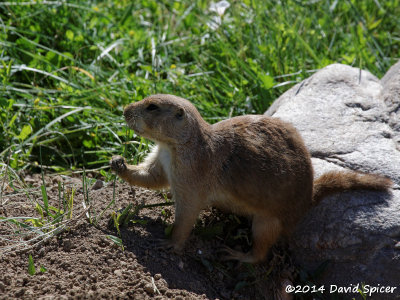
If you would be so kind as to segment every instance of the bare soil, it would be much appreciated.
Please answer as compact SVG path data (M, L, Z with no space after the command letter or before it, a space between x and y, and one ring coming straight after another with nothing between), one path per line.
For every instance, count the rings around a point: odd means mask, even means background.
M221 260L220 248L225 245L246 251L250 248L249 223L246 219L221 213L213 209L206 210L200 217L183 253L177 254L158 247L158 240L165 237L165 232L173 222L174 212L173 206L159 206L141 209L128 226L120 226L120 237L123 243L123 248L108 237L119 235L110 215L112 211L116 212L132 203L134 207L151 204L164 203L168 200L166 194L133 187L117 181L114 190L113 182L105 183L98 180L96 189L89 188L88 193L92 218L99 215L112 199L115 190L115 204L111 206L95 225L90 223L84 209L84 193L81 178L58 176L45 176L46 187L50 206L59 207L59 186L64 185L63 192L75 190L73 212L62 232L32 247L33 243L27 241L37 235L8 221L0 220L0 299L273 299L281 296L282 282L293 281L296 275L296 271L285 252L276 246L271 252L268 262L260 266L244 265ZM0 208L0 217L39 217L40 215L34 204L35 198L39 202L43 203L40 187L42 180L40 175L24 175L24 183L3 181ZM28 270L29 255L32 256L36 271L36 275L29 275ZM24 186L28 186L28 195L20 190ZM23 250L25 242L28 249Z

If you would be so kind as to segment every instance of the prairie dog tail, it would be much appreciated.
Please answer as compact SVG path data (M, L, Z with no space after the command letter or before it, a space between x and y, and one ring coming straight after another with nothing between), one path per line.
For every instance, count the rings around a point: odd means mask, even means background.
M363 189L367 190L384 191L391 187L393 183L390 179L381 175L373 174L366 174L355 172L350 172L332 171L324 174L318 178L314 181L313 190L313 201L315 205L325 196L338 192L352 190L358 190Z

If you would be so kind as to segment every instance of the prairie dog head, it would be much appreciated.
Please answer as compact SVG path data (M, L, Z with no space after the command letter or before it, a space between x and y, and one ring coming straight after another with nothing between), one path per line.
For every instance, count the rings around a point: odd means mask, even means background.
M171 95L161 94L150 96L138 102L128 105L124 110L124 115L128 126L140 135L156 142L161 142L167 144L180 144L185 143L190 139L196 128L200 127L202 123L206 123L202 118L195 107L188 101L182 98Z

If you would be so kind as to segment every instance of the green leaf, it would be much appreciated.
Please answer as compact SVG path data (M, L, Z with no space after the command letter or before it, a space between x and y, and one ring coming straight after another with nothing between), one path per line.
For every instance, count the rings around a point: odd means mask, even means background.
M262 82L262 85L265 89L269 89L273 87L274 85L274 78L272 76L264 74L259 74L259 78L260 78Z
M139 67L143 70L148 72L151 73L153 72L151 71L153 71L151 66L147 65L140 65Z
M56 57L56 53L52 51L48 51L46 54L46 58L49 62L50 61Z
M72 59L75 57L69 52L63 52L64 55Z
M118 221L117 214L116 212L112 212L111 214L114 225L114 226L117 230L119 236L121 235L120 232L119 225L120 225Z
M71 30L67 30L66 33L66 37L70 40L72 41L74 38L74 34Z
M39 220L35 218L30 218L32 219L26 219L25 222L31 222L34 227L36 227L40 228L44 226L43 222L42 222Z
M131 223L135 224L146 225L148 222L148 220L130 220Z
M47 270L45 267L41 266L40 267L40 271L41 273L45 273Z
M29 254L28 263L28 273L33 276L33 274L34 276L36 272L32 256L30 255L32 254Z
M2 98L1 100L0 98L0 107L2 108L6 108L8 105L8 101L6 99Z
M78 42L83 42L85 39L83 35L79 34L79 35L75 37L75 41Z
M40 215L42 219L43 218L44 218L43 210L41 205L38 203L36 203L36 207L35 208Z
M121 214L117 213L117 220L119 225L123 226L127 225L132 217L130 213L130 212L132 208L132 203L131 203L125 208L124 208Z
M368 27L369 30L372 30L379 26L379 25L382 21L384 19L380 19L376 21L369 24Z
M93 142L90 140L83 140L83 145L87 148L93 148L94 146Z
M19 135L18 134L18 138L22 141L26 139L32 132L32 129L30 125L24 125Z
M89 26L87 26L91 29L94 28L97 24L98 23L98 19L97 17L93 17L93 19L92 17L89 23Z
M11 128L16 119L18 115L18 113L14 114L14 115L11 119L8 125L9 128Z
M115 236L111 235L107 235L106 237L108 238L112 241L117 245L122 248L123 251L124 249L124 247L121 239Z
M58 214L64 214L64 211L61 209L57 208L53 206L49 206L49 209L57 213Z

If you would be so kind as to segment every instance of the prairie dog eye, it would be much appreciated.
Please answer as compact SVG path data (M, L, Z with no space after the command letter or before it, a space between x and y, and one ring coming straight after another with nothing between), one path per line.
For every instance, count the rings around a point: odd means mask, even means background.
M153 111L159 109L159 107L157 105L153 104L149 104L146 108L147 111Z
M184 116L185 113L183 109L181 108L179 108L175 115L175 116L178 120L182 120Z

